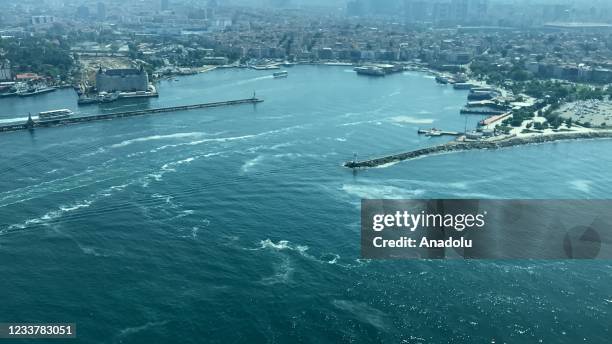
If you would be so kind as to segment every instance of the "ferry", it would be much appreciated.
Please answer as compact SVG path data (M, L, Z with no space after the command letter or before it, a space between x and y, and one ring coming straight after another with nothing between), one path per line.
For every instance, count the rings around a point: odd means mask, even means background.
M354 70L355 71L360 75L376 76L381 77L385 76L386 74L384 69L376 66L364 66L362 67L355 67Z
M274 78L287 78L288 76L288 72L286 71L279 71L281 72L277 72L273 73Z
M50 111L40 112L38 116L39 120L44 121L55 120L62 119L70 117L73 113L71 110L67 109L61 109L59 110L54 110Z

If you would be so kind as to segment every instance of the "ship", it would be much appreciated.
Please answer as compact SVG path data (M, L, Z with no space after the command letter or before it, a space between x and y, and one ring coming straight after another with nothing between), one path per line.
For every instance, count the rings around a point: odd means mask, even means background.
M78 105L86 105L95 104L99 103L98 99L85 96L80 96L77 102Z
M99 94L91 97L85 96L80 96L76 104L81 105L86 105L102 103L109 103L115 101L120 98L120 94L115 92L116 93L110 93L102 92ZM142 97L142 95L134 93L133 96L131 93L126 96L126 98L133 98Z
M354 70L357 74L361 75L374 76L382 77L386 75L385 71L382 68L374 66L363 66L361 67L355 67Z
M460 82L458 82L453 85L454 89L461 90L470 90L476 86L470 83Z
M68 109L61 109L57 110L53 110L51 111L40 112L38 116L39 121L46 121L62 119L67 118L73 115L72 111Z
M455 83L453 79L451 77L440 75L439 75L435 77L436 82L440 84L451 84Z
M274 78L287 78L288 76L288 72L286 71L279 71L281 72L277 72L273 73Z

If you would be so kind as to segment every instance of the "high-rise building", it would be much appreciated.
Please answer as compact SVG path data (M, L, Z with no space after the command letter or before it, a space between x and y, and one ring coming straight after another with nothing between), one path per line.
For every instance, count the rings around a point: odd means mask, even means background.
M404 17L407 22L422 22L428 20L428 8L429 8L427 0L404 0L403 6L404 8Z
M436 23L446 23L450 22L452 18L451 5L450 3L440 2L435 2L433 5L432 13L433 19Z
M467 21L468 19L468 0L452 0L451 3L451 9L452 21L456 23L463 23Z
M468 8L467 17L469 21L482 21L486 18L488 14L489 4L489 0L470 0L468 4Z
M102 2L98 2L97 7L97 17L102 20L106 18L106 5Z
M90 14L88 6L82 5L77 8L77 17L81 19L85 19L89 18Z

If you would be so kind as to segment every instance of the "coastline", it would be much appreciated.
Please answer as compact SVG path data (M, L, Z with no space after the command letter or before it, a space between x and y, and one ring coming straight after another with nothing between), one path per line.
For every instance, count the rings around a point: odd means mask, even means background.
M518 137L516 136L494 141L454 141L434 146L368 160L346 162L343 167L352 168L373 168L392 163L445 153L475 150L491 150L524 145L533 144L549 143L560 141L597 139L612 138L612 130L594 130L585 132L558 133L542 135L524 136Z

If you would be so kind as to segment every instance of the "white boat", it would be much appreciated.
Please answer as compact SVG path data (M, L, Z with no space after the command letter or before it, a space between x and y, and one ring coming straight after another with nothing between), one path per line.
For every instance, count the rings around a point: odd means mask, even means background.
M62 119L67 118L73 115L72 111L68 109L60 109L58 110L54 110L50 111L40 112L38 116L39 120L44 121Z
M365 66L361 67L355 67L354 69L357 73L357 74L370 76L374 76L381 77L386 75L385 71L381 68L376 66Z
M273 73L274 78L284 78L288 77L288 72L286 71L279 71L281 72L277 72Z

